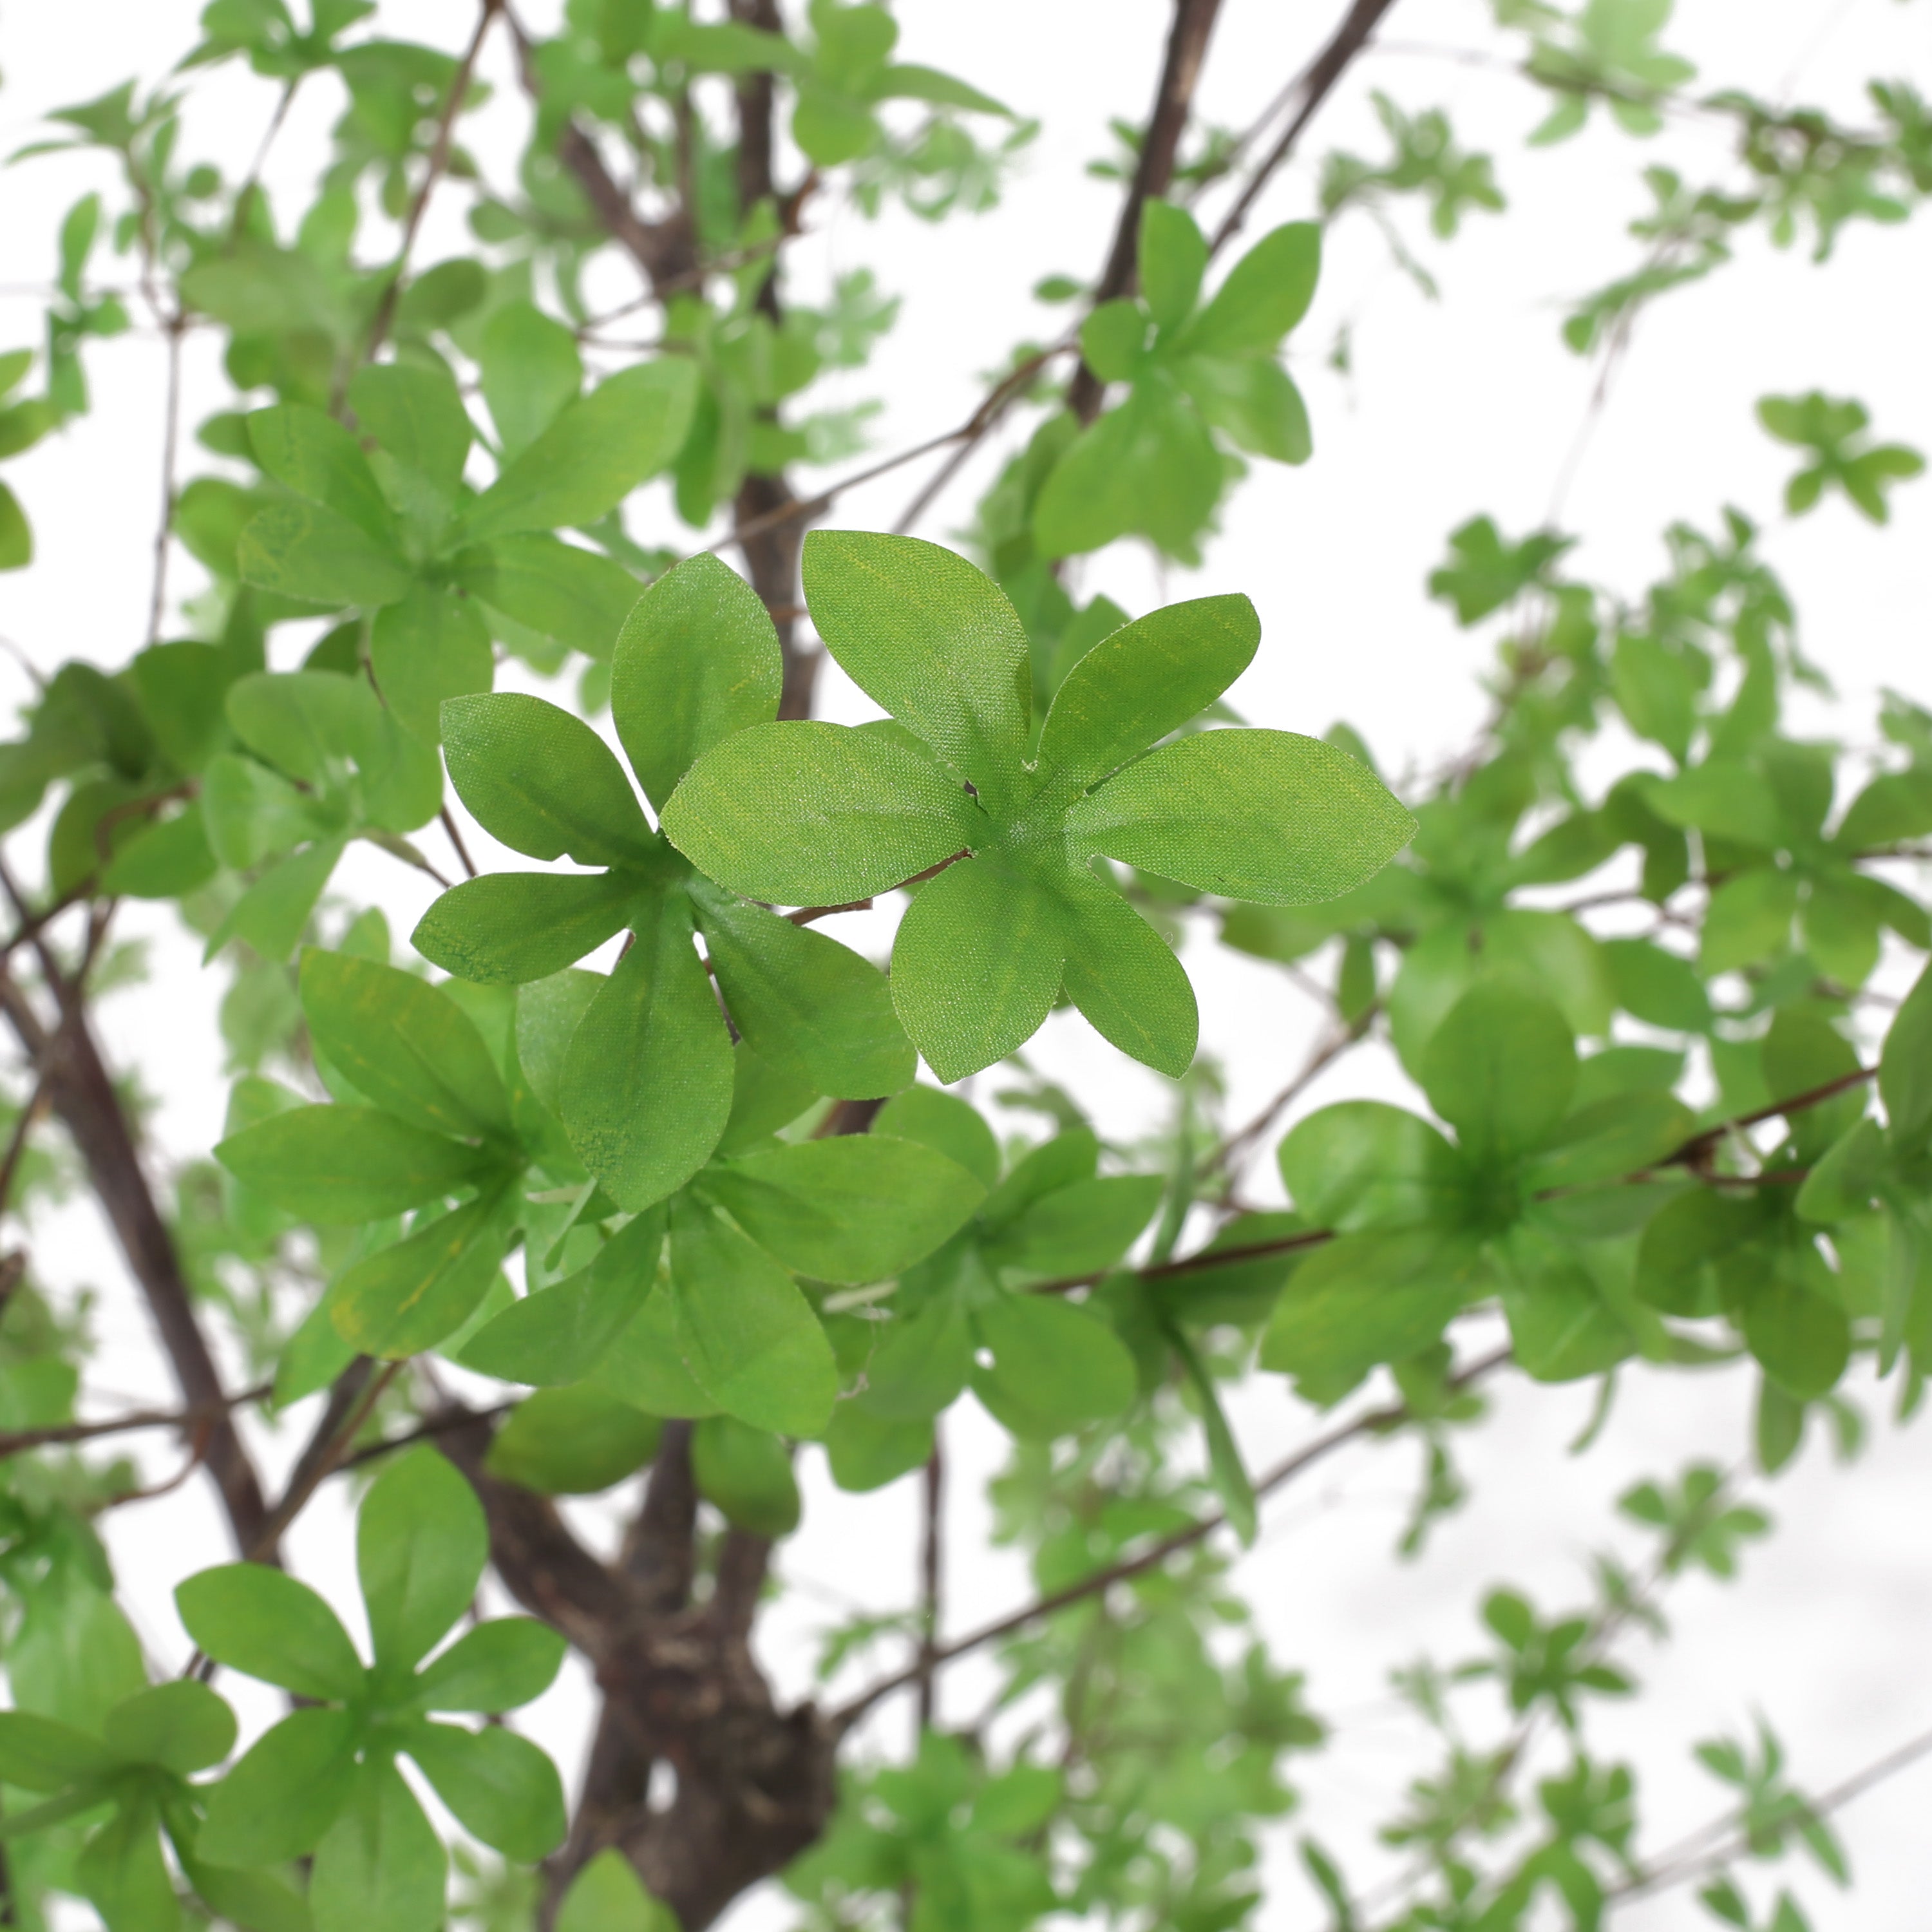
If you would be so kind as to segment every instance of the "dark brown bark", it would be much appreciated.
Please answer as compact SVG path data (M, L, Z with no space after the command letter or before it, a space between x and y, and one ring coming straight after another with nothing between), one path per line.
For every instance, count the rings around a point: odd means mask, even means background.
M485 1504L495 1568L520 1603L562 1630L591 1662L606 1699L586 1768L586 1790L568 1845L549 1864L545 1924L580 1864L608 1845L620 1849L688 1932L701 1932L742 1891L780 1869L821 1833L834 1800L836 1738L813 1705L781 1711L751 1654L748 1636L769 1559L765 1540L733 1532L723 1538L710 1599L691 1601L696 1496L690 1473L688 1424L668 1424L642 1508L617 1565L606 1567L581 1546L550 1501L493 1478L484 1468L492 1426L482 1420L443 1438ZM658 1761L668 1766L675 1789L654 1804L651 1772Z
M1177 0L1156 94L1132 182L1118 223L1109 254L1091 298L1094 308L1132 292L1136 284L1138 239L1142 210L1148 200L1160 198L1171 184L1210 35L1220 10L1220 0ZM1082 423L1090 422L1100 412L1105 386L1082 360L1070 388L1067 405Z
M268 1515L260 1484L227 1411L221 1380L196 1317L178 1253L148 1181L130 1123L100 1055L80 997L56 1030L46 1028L16 981L0 973L0 1006L28 1058L45 1069L49 1097L88 1170L90 1184L149 1310L168 1356L184 1406L206 1416L205 1464L217 1486L237 1547L246 1554L259 1543ZM278 1560L272 1548L261 1554L263 1561Z

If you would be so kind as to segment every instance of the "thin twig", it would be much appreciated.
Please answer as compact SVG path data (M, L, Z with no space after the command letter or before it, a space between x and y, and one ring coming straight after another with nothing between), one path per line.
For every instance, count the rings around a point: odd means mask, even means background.
M403 280L433 191L447 169L456 122L466 96L488 31L501 8L502 0L481 0L479 16L472 39L452 80L449 92L440 116L424 177L408 209L397 258L388 278L360 359L364 362L372 360L388 336L402 292Z
M459 830L446 802L440 810L440 818L454 851L467 876L472 879L478 876L477 869L469 854Z
M1749 1849L1753 1830L1747 1814L1739 1809L1690 1834L1652 1864L1608 1888L1605 1903L1614 1906L1646 1897L1706 1875ZM1827 1816L1932 1754L1932 1730L1921 1733L1806 1804L1802 1815L1789 1822L1795 1825ZM1707 1850L1698 1849L1714 1838L1720 1841Z
M1225 1140L1203 1161L1203 1174L1228 1167L1239 1160L1330 1064L1366 1036L1379 1010L1379 1003L1372 1003L1348 1027L1331 1034L1316 1047L1298 1072L1248 1124Z
M166 371L163 435L161 512L154 541L151 598L146 642L151 646L159 640L165 615L166 578L176 493L176 471L182 379L182 360L184 319L178 309L166 323Z
M934 1447L923 1470L922 1487L922 1539L920 1573L920 1644L916 1682L916 1721L920 1734L932 1728L935 1714L935 1671L941 1612L944 1475L944 1453L935 1419Z
M1307 69L1302 83L1300 104L1277 142L1253 170L1213 237L1210 253L1216 255L1238 232L1268 182L1292 154L1303 132L1392 4L1394 0L1355 0L1340 26Z
M136 1411L121 1417L91 1422L73 1422L0 1433L0 1458L44 1447L86 1442L115 1435L157 1428L186 1428L207 1420L210 1417L270 1399L274 1390L272 1381L223 1398L219 1402L196 1404L178 1408Z
M256 1561L260 1550L272 1546L306 1505L322 1481L337 1468L380 1399L406 1364L400 1360L386 1364L380 1373L372 1377L328 1439L320 1445L278 1504L271 1512L255 1547L248 1551L247 1560Z
M1031 1624L1162 1565L1169 1558L1207 1538L1228 1522L1225 1513L1216 1510L1169 1534L1133 1557L1122 1559L940 1646L912 1666L880 1680L830 1714L826 1720L837 1732L843 1732L883 1698L919 1682L922 1670L938 1668ZM1365 1435L1393 1430L1412 1418L1406 1404L1370 1410L1318 1437L1279 1464L1254 1486L1257 1502L1273 1493L1340 1448ZM1483 1358L1450 1378L1448 1387L1459 1391L1486 1377L1510 1360L1511 1351L1504 1348Z

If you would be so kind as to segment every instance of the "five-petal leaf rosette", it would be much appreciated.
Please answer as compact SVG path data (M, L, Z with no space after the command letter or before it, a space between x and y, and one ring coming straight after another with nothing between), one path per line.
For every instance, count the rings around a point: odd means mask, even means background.
M1063 992L1106 1038L1138 1060L1177 1077L1192 1061L1198 1026L1194 994L1175 956L1094 862L1102 856L1231 898L1298 904L1338 896L1372 874L1407 842L1414 822L1365 766L1334 746L1288 732L1245 728L1202 731L1162 742L1195 721L1248 665L1259 640L1258 620L1245 597L1210 597L1160 609L1112 633L1075 664L1054 700L1031 759L1030 650L1022 620L994 582L944 548L910 538L821 531L806 539L803 576L810 615L836 661L892 718L854 728L818 722L763 722L719 739L698 758L662 812L664 833L700 872L752 899L797 906L860 902L927 874L898 931L890 977L892 1002L907 1034L943 1080L957 1080L1012 1053L1036 1030Z
M486 830L520 853L602 869L578 874L496 873L461 884L434 903L412 935L418 951L458 977L486 984L522 985L556 974L627 927L632 936L620 960L576 1024L559 1082L558 1108L578 1154L621 1206L637 1211L668 1197L702 1167L726 1129L734 1095L732 1040L692 939L701 932L731 1023L763 1064L817 1094L874 1099L910 1082L915 1064L879 971L847 947L719 890L651 827L616 758L592 729L572 715L531 695L487 694L447 700L441 718L449 772L462 800ZM782 663L772 622L750 588L720 561L701 555L669 571L639 601L621 632L613 663L612 707L618 736L646 796L661 808L695 758L724 738L775 716Z

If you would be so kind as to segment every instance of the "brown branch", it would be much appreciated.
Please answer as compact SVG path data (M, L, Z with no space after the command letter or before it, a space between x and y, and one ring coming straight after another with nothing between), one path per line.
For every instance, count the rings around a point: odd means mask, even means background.
M1302 133L1394 3L1394 0L1355 0L1340 26L1307 69L1300 87L1300 104L1278 142L1253 170L1211 240L1210 254L1216 254L1239 232L1268 182L1292 154Z
M116 1435L156 1428L186 1429L206 1421L212 1416L269 1399L273 1391L273 1382L266 1382L225 1398L216 1406L135 1411L117 1418L88 1422L72 1422L0 1433L0 1458L45 1447L78 1444Z
M883 1698L920 1682L922 1671L940 1667L1038 1621L1162 1566L1168 1558L1204 1540L1226 1524L1226 1513L1216 1510L1160 1539L1135 1556L1114 1562L932 1651L909 1667L882 1679L829 1714L826 1722L842 1735ZM1368 1434L1388 1432L1412 1418L1407 1405L1395 1405L1365 1412L1311 1442L1282 1461L1254 1486L1257 1502L1275 1492L1346 1444ZM1504 1348L1478 1360L1449 1379L1448 1387L1459 1391L1486 1377L1510 1360L1511 1351Z
M1605 1904L1612 1906L1652 1895L1704 1876L1751 1849L1753 1828L1747 1811L1741 1807L1688 1836L1657 1860L1610 1886L1605 1894ZM1828 1816L1932 1754L1932 1731L1928 1730L1805 1804L1802 1813L1785 1820L1789 1828Z
M944 1455L938 1436L938 1420L934 1419L934 1446L922 1472L919 1657L916 1666L916 1723L922 1733L932 1728L935 1714L936 1673L941 1610L944 1480Z
M440 810L440 820L454 850L467 877L472 879L478 876L477 870L446 802Z
M1730 1134L1772 1118L1802 1112L1821 1104L1878 1076L1879 1067L1862 1067L1814 1088L1740 1115L1722 1120L1690 1137L1660 1162L1658 1166L1686 1166L1696 1167Z
M1238 1162L1252 1144L1265 1135L1276 1120L1332 1062L1366 1036L1380 1006L1373 1002L1350 1025L1318 1044L1297 1073L1252 1119L1208 1154L1200 1170L1204 1175Z
M1137 254L1142 212L1147 201L1162 196L1171 184L1208 43L1219 10L1220 0L1175 0L1173 19L1154 106L1105 267L1091 296L1094 308L1132 292L1136 284ZM1068 406L1081 422L1089 423L1100 413L1106 386L1082 359L1068 393Z
M406 1364L400 1360L386 1363L380 1373L371 1375L367 1358L361 1358L365 1384L346 1406L333 1429L326 1434L319 1430L292 1476L284 1494L268 1517L255 1544L246 1553L248 1561L261 1561L310 1500L324 1480L338 1467L378 1401Z
M388 335L402 291L403 282L430 197L447 169L456 122L471 86L474 71L491 22L500 9L501 0L480 0L479 15L472 38L452 80L450 89L439 117L424 176L407 211L397 259L388 275L362 353L362 362L372 361Z
M182 380L182 346L187 318L178 309L167 317L164 328L166 347L166 370L163 435L161 512L154 541L150 608L146 641L150 646L159 640L164 621L168 561L176 494L176 472Z
M128 1117L93 1037L80 992L69 987L38 932L32 939L49 982L62 997L61 1037L48 1062L51 1102L80 1153L92 1186L158 1330L185 1404L200 1411L222 1412L211 1427L206 1463L218 1489L237 1546L247 1551L258 1543L268 1516L258 1478L226 1411L228 1400L200 1323L178 1252L146 1178ZM52 1034L16 982L0 967L0 1009L24 1049L37 1063L49 1048ZM9 874L0 866L0 880L26 922L27 915Z

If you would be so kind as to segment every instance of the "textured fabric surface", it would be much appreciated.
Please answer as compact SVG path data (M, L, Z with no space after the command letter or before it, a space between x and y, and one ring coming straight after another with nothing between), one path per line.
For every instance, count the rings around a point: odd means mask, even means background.
M911 1083L916 1058L894 1012L886 980L868 961L826 936L720 893L698 888L698 918L717 978L734 1022L758 1057L776 1072L807 1084L814 1094L864 1100L894 1093Z
M1415 822L1366 766L1337 748L1295 733L1244 729L1206 732L1162 747L1123 771L1074 806L1067 818L1069 835L1105 855L1208 892L1266 903L1303 904L1331 898L1355 885L1390 859L1412 836Z
M660 577L636 602L618 635L612 662L611 707L620 742L648 797L660 812L695 758L734 731L776 718L782 686L782 658L776 628L761 601L742 578L716 556L699 554Z
M931 761L883 734L819 722L782 722L754 726L724 741L698 762L664 811L664 833L708 876L749 897L791 905L846 903L886 891L965 848L984 834L985 823L965 794Z
M813 621L836 660L867 694L927 742L995 808L1008 800L1026 750L1030 716L1030 652L1024 628L1011 604L994 582L950 550L915 538L859 532L812 531L803 546L803 580Z
M732 1049L705 973L694 951L689 902L680 894L642 900L635 912L636 939L584 1012L566 1054L561 1098L564 1125L580 1157L620 1206L638 1211L671 1194L705 1162L722 1132L730 1109L734 1072Z
M1186 972L1170 946L1148 922L1113 890L1084 872L1070 872L1063 899L1065 992L1097 1032L1122 1051L1173 1078L1185 1072L1193 1059L1198 1032L1198 1006Z
M1052 896L1036 883L976 857L957 862L921 887L901 922L894 950L891 983L895 1005L908 1034L941 1079L950 1082L1006 1056L1038 1030L1060 992L1063 914Z
M634 876L615 872L588 875L496 872L464 881L437 898L411 934L411 944L424 958L459 978L478 984L521 985L559 973L602 944L622 926L641 883Z
M1197 716L1245 670L1258 644L1261 628L1252 605L1244 596L1223 596L1167 607L1114 631L1077 661L1060 686L1042 728L1039 761L1058 778L1088 786Z
M793 1436L816 1436L829 1419L839 1385L836 1363L820 1322L787 1271L710 1208L685 1196L672 1204L670 1234L674 1330L680 1353L698 1382L729 1412L752 1425Z
M567 856L586 866L616 866L651 856L658 844L618 760L596 733L578 718L542 699L521 694L489 694L451 700L442 712L448 774L464 804L486 830L513 849L544 860Z

